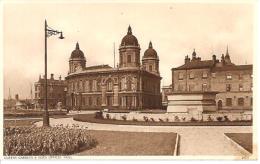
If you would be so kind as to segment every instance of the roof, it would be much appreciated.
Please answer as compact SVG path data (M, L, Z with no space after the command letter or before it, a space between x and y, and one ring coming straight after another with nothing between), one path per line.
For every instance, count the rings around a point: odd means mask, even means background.
M72 51L70 59L71 57L71 59L74 58L80 58L85 59L84 53L80 50L78 42L77 41L75 50Z
M129 25L127 35L123 37L122 41L121 42L121 46L138 46L139 45L138 42L137 38L133 35L132 36L132 31L130 26Z
M210 68L214 66L213 60L203 60L205 61L195 60L197 61L192 61L188 62L183 65L176 68L172 68L176 70L191 69L195 69L206 68Z
M142 58L158 58L157 53L153 48L152 43L151 41L150 41L148 49L144 52L144 57Z
M94 66L90 66L83 69L86 70L91 70L100 69L113 68L111 66L107 65L96 65Z
M215 71L228 71L243 70L253 70L253 65L227 65L225 66L219 67L215 67L211 70L214 72Z

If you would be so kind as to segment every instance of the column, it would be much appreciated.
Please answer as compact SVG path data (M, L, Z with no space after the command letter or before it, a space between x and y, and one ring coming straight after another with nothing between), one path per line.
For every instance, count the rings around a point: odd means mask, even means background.
M118 94L119 88L117 83L115 86L114 84L113 91L114 89L113 100L113 106L119 106L118 98Z
M102 85L101 88L102 97L101 102L102 100L101 105L102 106L106 106L106 85Z

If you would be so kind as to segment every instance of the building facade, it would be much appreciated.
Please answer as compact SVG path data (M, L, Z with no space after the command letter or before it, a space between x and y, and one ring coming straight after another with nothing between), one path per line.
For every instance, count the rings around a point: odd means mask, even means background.
M57 103L61 102L63 106L64 104L65 106L66 96L65 98L66 88L67 90L65 80L61 80L61 75L58 80L55 80L54 78L54 74L51 74L51 75L50 79L47 79L47 95L48 107L51 108L56 108ZM34 85L35 87L35 96L34 100L36 104L37 107L42 108L44 107L45 103L45 77L41 78L41 76L39 76L39 79L37 83L36 81Z
M194 49L191 60L187 55L185 58L183 65L172 69L172 84L171 88L172 92L163 95L164 97L172 93L203 92L217 92L215 101L216 103L217 110L252 110L253 100L252 90L253 84L253 80L252 76L253 70L253 65L236 65L231 62L230 56L227 48L226 55L222 54L221 61L217 60L216 55L213 55L211 60L202 60L197 55ZM163 87L168 89L169 91L169 87Z
M69 72L66 81L68 86L67 101L67 106L71 109L102 109L106 108L111 109L124 109L131 110L154 109L161 108L161 102L160 83L161 79L159 71L159 58L156 51L154 50L151 41L142 58L142 64L140 61L140 46L136 37L132 33L130 25L126 36L124 36L119 47L119 63L117 67L113 68L107 65L86 66L86 59L84 53L80 50L78 42L76 45L76 49L72 51L69 61Z

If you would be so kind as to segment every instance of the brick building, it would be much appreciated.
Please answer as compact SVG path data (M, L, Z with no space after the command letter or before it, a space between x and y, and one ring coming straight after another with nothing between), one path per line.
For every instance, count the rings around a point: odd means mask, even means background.
M135 110L161 108L161 102L160 83L161 79L159 71L159 58L156 51L154 50L151 41L149 44L149 48L144 52L141 65L140 58L140 46L136 37L132 33L131 27L129 26L127 34L123 38L119 47L119 65L115 68L105 65L86 66L86 59L83 52L81 51L78 43L76 44L76 48L72 52L69 61L69 72L66 81L68 86L67 101L67 106L71 109L101 109L105 108L112 109L122 109Z
M252 110L253 99L252 90L253 84L252 73L253 65L237 65L231 62L231 59L227 48L226 54L221 56L221 60L217 60L216 55L213 55L211 60L202 60L197 55L194 49L191 60L187 55L185 58L183 65L172 69L172 92L170 93L163 94L163 98L172 93L193 92L212 92L210 91L217 92L216 99L216 106L218 110ZM162 89L167 88L169 91L169 87L165 87Z
M47 94L48 106L50 108L55 108L58 102L61 102L64 106L65 104L65 96L66 86L65 81L61 79L61 75L58 80L55 80L53 75L52 73L50 79L47 79L47 88L48 96ZM35 87L35 96L34 100L37 106L38 107L43 108L45 103L45 77L41 78L41 76L39 76L39 79L37 83L36 81L34 85Z

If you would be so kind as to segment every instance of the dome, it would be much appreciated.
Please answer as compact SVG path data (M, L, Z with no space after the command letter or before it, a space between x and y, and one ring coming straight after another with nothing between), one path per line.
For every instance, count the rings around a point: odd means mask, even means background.
M70 59L71 58L85 58L84 55L84 53L80 50L78 42L77 42L75 50L72 51Z
M158 58L157 53L153 48L152 46L152 42L149 43L149 47L144 53L144 58Z
M122 41L121 42L121 46L138 46L139 45L138 42L137 38L133 35L132 36L132 31L130 26L129 25L127 35L123 37Z

